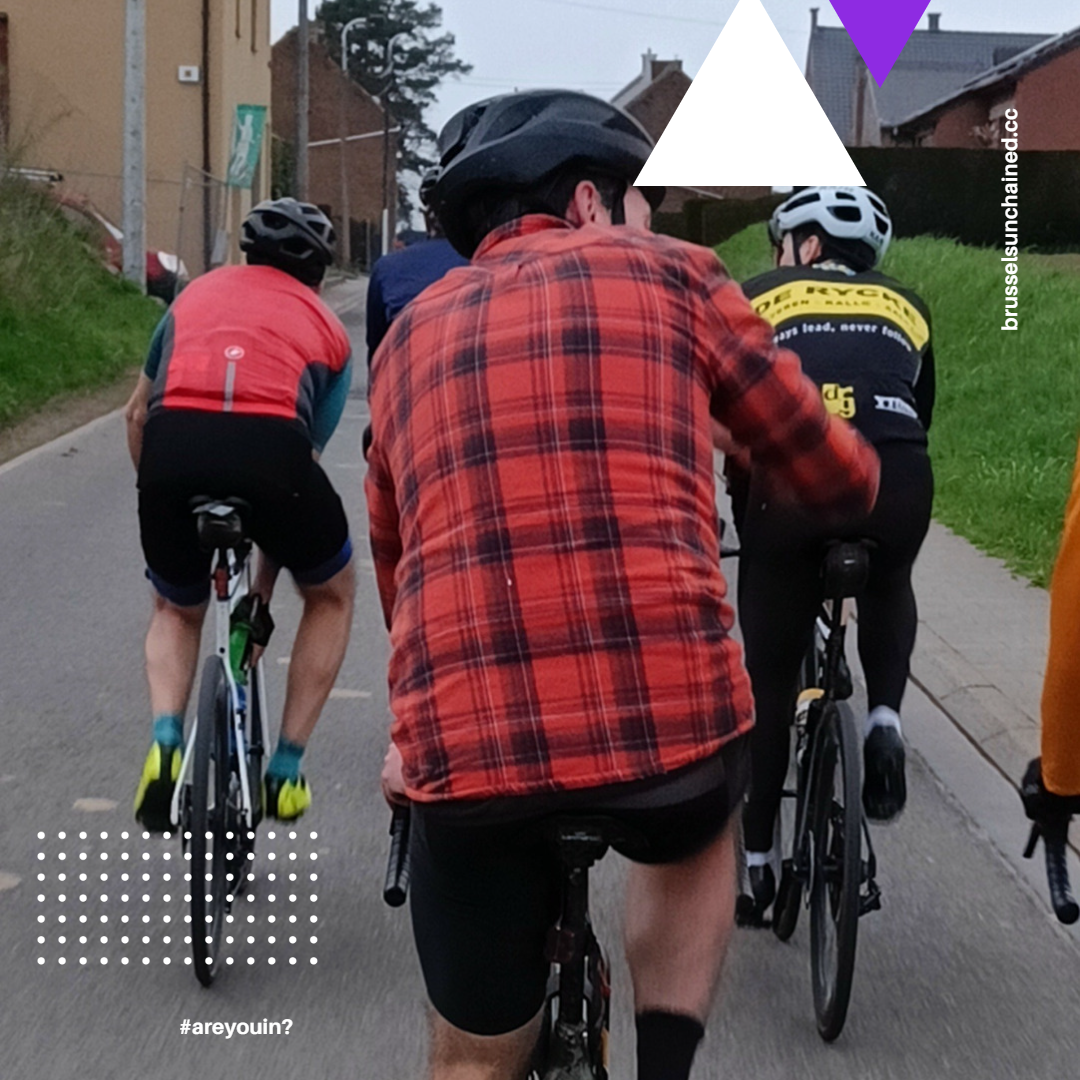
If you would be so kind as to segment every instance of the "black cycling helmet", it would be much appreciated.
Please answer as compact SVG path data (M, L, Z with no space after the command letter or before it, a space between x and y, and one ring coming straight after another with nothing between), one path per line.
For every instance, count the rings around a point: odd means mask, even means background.
M534 188L546 178L572 164L581 163L632 185L652 152L653 140L638 122L613 104L580 92L560 90L541 90L497 96L471 105L450 119L439 135L440 172L431 193L431 204L452 244L463 254L471 255L472 243L461 212L471 198L490 189L508 193ZM663 200L664 189L651 187L643 192L655 210Z
M290 198L263 201L253 208L241 227L240 249L247 254L249 263L274 266L310 285L316 285L321 281L326 268L333 263L335 252L335 233L332 223L317 206Z
M431 211L431 196L441 171L437 168L431 168L424 173L422 177L419 189L419 198L421 205L426 212Z

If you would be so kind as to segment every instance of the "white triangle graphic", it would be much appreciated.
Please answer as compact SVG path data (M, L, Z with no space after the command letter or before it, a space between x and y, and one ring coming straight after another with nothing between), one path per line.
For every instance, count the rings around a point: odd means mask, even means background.
M740 0L639 176L637 186L711 186L864 185L864 181L759 0Z

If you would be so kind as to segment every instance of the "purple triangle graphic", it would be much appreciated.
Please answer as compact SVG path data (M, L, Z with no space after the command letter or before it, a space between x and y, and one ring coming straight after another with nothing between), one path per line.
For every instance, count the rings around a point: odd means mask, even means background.
M930 0L830 0L833 7L879 86L885 81L929 5Z

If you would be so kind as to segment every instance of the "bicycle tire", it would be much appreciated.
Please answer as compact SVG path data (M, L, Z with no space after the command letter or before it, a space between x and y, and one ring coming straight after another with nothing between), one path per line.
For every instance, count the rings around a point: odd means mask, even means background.
M209 988L219 970L221 941L228 905L226 895L226 850L227 804L230 774L228 729L230 724L228 685L223 663L218 656L210 656L204 663L198 706L198 716L192 775L190 833L190 858L191 937L195 974L202 985Z
M846 1020L852 988L860 906L862 822L861 799L860 750L852 712L844 703L829 702L823 708L817 738L813 799L810 822L813 848L810 900L811 964L815 1013L820 1036L829 1043L839 1036Z

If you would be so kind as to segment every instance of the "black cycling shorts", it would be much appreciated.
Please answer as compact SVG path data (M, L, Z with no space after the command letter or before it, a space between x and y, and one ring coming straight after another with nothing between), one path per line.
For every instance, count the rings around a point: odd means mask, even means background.
M601 815L613 819L634 838L614 847L633 861L654 864L679 863L699 853L718 837L744 796L748 781L748 738L740 737L706 760L649 780L565 793L456 803L414 804L412 813L410 902L415 941L430 1001L439 1014L457 1028L478 1035L501 1035L525 1025L543 1005L549 969L545 951L548 930L559 917L561 866L550 836L551 818L560 815Z
M245 521L250 538L275 562L288 569L299 584L322 584L346 566L352 556L349 530L342 503L321 466L313 460L311 443L299 425L271 418L179 410L155 414L146 423L139 472L139 521L148 577L160 595L178 606L193 606L208 599L211 554L200 551L190 500L196 496L239 497L251 504L252 511Z

